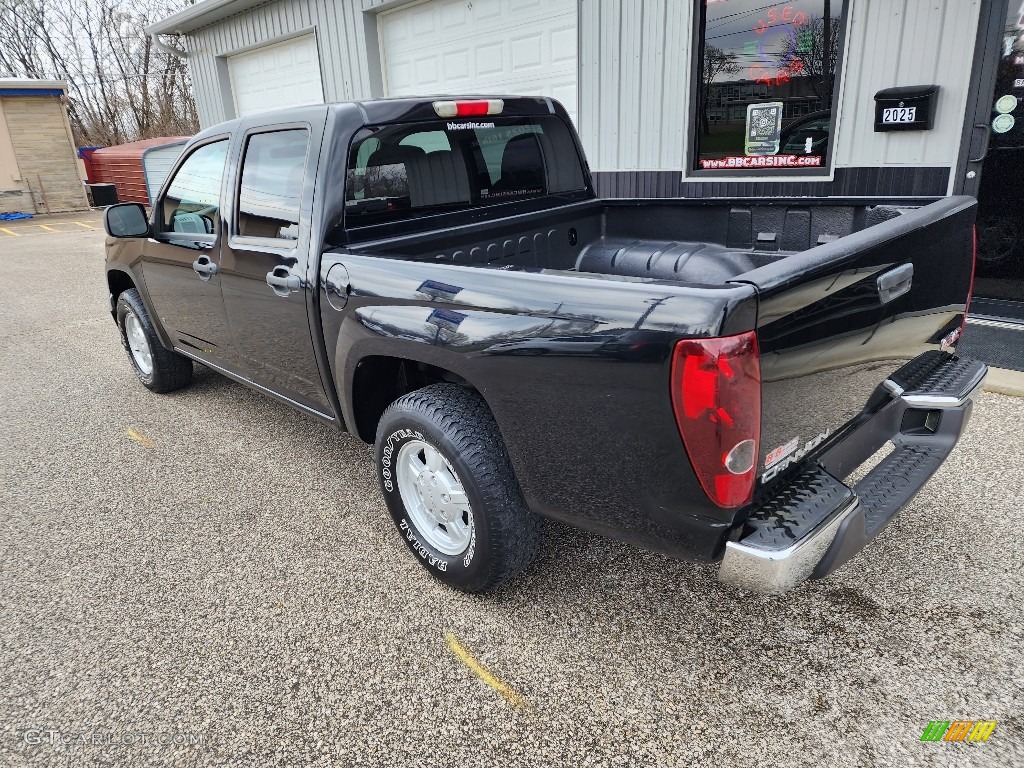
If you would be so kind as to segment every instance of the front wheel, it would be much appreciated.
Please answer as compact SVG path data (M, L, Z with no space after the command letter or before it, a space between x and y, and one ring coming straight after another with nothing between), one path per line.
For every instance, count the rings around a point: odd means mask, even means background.
M167 393L187 386L191 381L193 373L192 361L185 357L163 347L137 289L133 288L120 293L116 307L116 320L121 333L121 339L134 371L144 386L157 393Z
M526 569L539 549L540 521L526 506L492 414L479 394L455 384L438 384L407 394L393 403L382 416L376 436L376 461L378 476L388 509L403 541L432 575L451 586L469 593L492 590Z

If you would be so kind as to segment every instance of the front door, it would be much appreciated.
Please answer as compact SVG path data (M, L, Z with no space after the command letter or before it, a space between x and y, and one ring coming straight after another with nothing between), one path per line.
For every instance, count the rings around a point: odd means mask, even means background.
M980 171L980 184L974 192L979 199L978 228L978 257L972 315L987 315L1024 320L1024 2L1020 0L1000 0L993 11L989 48L990 66L995 66L995 88L981 94L975 122L976 139L975 158L983 158L980 163L972 164L968 173Z
M307 302L314 291L306 290L313 172L307 170L307 156L311 151L311 130L306 124L260 128L243 136L239 187L229 229L230 233L222 248L222 281L226 311L240 359L252 381L318 414L330 415L332 411L314 353Z
M143 277L152 305L174 346L200 359L236 372L238 367L227 322L221 291L219 234L221 230L220 200L229 139L221 138L201 145L190 152L178 168L165 194L153 208L153 237L147 240L143 248Z

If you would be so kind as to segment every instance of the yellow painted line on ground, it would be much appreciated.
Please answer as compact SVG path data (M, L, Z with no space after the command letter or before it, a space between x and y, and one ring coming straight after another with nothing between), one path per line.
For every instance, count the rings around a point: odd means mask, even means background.
M156 446L152 441L144 436L133 428L128 428L125 433L128 437L137 442L144 447L148 449L152 449Z
M446 632L446 638L448 647L466 666L484 682L493 689L500 693L515 708L523 710L526 706L526 701L518 692L496 677L488 670L465 648L459 642L452 632Z
M75 230L56 228L68 225L76 225L88 231L96 231L100 227L77 221L65 221L61 222L55 222L51 225L43 224L29 224L16 226L11 228L5 227L0 227L0 231L6 235L16 237L49 234L69 234Z

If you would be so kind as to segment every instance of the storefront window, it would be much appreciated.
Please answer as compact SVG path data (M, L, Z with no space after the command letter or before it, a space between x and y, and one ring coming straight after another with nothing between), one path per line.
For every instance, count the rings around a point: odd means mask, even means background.
M799 0L769 5L763 0L705 0L700 21L701 62L697 97L695 170L752 173L781 169L815 170L827 166L833 104L838 83L837 65L842 45L842 24L845 0Z

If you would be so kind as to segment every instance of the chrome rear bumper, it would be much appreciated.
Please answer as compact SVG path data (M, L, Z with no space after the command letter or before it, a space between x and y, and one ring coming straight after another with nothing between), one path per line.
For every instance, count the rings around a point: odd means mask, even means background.
M988 369L982 363L953 357L920 378L922 386L906 387L890 379L884 386L895 398L862 425L800 468L783 487L754 510L744 524L742 538L727 542L718 579L740 589L766 594L782 594L809 578L823 578L848 561L881 532L944 462L965 429ZM894 444L894 450L851 489L838 478L846 477L888 442Z
M853 498L823 521L810 533L783 549L769 549L731 541L727 543L725 555L720 566L719 580L737 588L763 594L781 594L791 590L809 578L834 541L840 527L859 507L858 499Z

